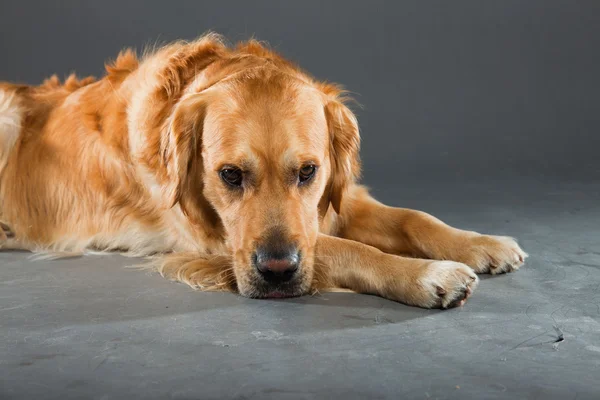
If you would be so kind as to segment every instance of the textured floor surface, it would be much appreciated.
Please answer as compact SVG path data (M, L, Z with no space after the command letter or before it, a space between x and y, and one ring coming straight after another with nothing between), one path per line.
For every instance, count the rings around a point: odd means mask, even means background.
M371 296L340 293L286 300L251 300L227 293L200 293L148 273L122 268L133 261L117 256L93 257L55 262L29 262L27 253L0 252L0 398L31 399L210 398L265 399L354 398L599 399L600 391L600 184L530 181L455 185L451 182L401 188L376 189L376 195L390 204L423 209L458 227L517 237L530 256L525 267L516 273L497 277L484 277L476 293L463 308L446 311L422 310Z

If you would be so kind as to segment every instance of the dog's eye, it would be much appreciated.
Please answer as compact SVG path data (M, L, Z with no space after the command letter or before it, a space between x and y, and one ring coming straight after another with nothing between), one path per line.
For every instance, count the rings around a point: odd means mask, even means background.
M243 179L243 174L241 170L237 168L225 168L220 171L220 176L223 181L228 184L235 187L241 187Z
M299 171L299 183L302 184L308 182L314 175L316 171L316 166L311 164L302 167Z

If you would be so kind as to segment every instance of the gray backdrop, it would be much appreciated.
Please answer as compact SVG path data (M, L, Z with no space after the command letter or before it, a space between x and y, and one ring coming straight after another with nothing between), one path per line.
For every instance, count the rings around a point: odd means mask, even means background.
M103 63L125 46L137 47L178 38L191 39L212 28L234 41L255 35L321 78L344 83L365 107L358 111L364 138L365 179L384 202L428 211L456 227L517 237L530 256L521 271L501 276L482 276L479 288L463 308L448 311L422 310L371 296L333 293L285 300L252 300L225 293L198 293L153 275L122 268L138 261L114 256L32 263L23 252L0 252L0 399L201 399L367 399L599 399L600 333L600 170L599 149L600 1L507 0L439 1L187 1L0 1L0 79L37 83L53 73L102 74Z
M189 1L18 1L0 4L0 79L37 83L54 72L65 77L71 70L83 75L102 75L104 62L126 45L141 49L146 45L181 38L190 39L212 29L235 41L255 35L320 78L343 83L364 107L358 111L363 134L364 177L367 183L378 188L380 182L399 182L408 178L438 180L509 179L514 176L540 178L597 179L600 175L600 160L597 154L600 143L600 95L600 1L505 1Z

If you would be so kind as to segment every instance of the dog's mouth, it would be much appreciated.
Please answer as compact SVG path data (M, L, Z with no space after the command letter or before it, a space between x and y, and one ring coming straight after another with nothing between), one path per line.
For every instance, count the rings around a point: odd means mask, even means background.
M271 291L273 292L266 293L262 298L269 299L280 299L293 297L297 297L298 295L292 292Z
M277 287L271 288L263 286L255 291L255 298L264 299L280 299L296 297L302 296L304 293L300 286L294 285L285 286L288 287Z
M299 297L305 294L306 290L299 280L294 282L289 282L284 284L272 285L262 282L253 286L252 290L244 294L248 297L259 299L281 299Z
M302 265L290 275L283 273L272 274L259 271L255 263L250 265L252 270L245 273L238 281L238 292L245 297L259 299L282 299L302 296L310 292L311 283L310 274L308 274L306 265Z

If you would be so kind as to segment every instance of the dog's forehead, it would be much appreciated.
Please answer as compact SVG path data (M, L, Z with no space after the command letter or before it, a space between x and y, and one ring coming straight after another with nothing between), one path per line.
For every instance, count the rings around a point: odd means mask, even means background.
M315 158L320 159L325 156L328 140L327 123L325 118L323 96L319 91L307 85L292 83L288 84L262 85L253 82L248 85L233 86L213 97L206 120L204 146L219 157L241 158L249 156L265 156L272 159L274 154L289 160L295 158Z

